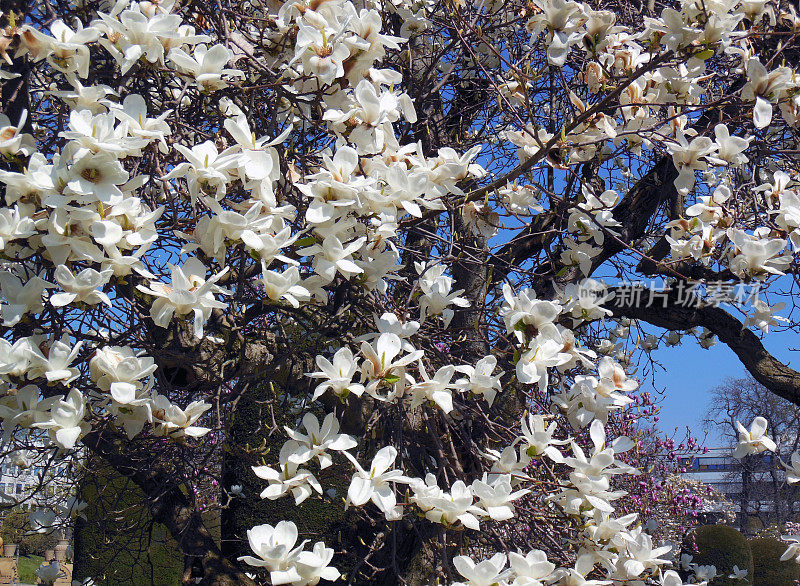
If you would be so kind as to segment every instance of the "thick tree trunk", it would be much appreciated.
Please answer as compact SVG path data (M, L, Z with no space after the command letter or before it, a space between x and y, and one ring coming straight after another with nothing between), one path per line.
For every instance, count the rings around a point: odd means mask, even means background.
M133 481L147 495L149 508L154 520L166 526L183 554L202 569L199 583L203 586L255 586L254 582L246 576L242 570L225 558L206 527L199 512L175 483L169 474L155 466L149 469L142 469L133 465L125 452L125 441L108 430L94 430L83 438L83 444L113 467L115 471Z
M0 91L1 111L9 118L11 125L16 125L24 110L29 110L30 102L28 72L29 65L26 57L22 56L15 59L11 65L3 64L3 69L11 73L20 74L15 78L0 81ZM13 12L15 25L20 26L28 11L28 0L0 0L0 10L3 14L0 26L5 27L9 25L9 18ZM26 133L31 130L31 117L29 116L24 126Z

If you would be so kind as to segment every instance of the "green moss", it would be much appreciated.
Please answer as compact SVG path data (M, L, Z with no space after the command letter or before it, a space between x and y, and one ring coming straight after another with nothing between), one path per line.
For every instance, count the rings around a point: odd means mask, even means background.
M181 583L183 568L183 557L164 526L152 522L148 509L143 505L146 501L142 492L130 480L117 474L109 467L93 459L90 464L91 472L81 486L81 499L90 504L84 512L88 519L79 523L76 533L74 578L92 577L98 586L107 586L124 584L132 586L166 586Z
M718 577L709 583L713 586L742 586L750 584L750 580L736 580L728 577L736 566L740 569L747 569L749 578L753 576L753 558L746 537L733 527L721 525L707 525L696 528L688 534L684 540L682 551L693 556L693 563L700 565L712 565L716 567Z
M758 585L781 584L793 584L795 580L800 580L800 566L792 560L781 562L780 558L787 549L787 544L771 537L762 539L752 539L748 542L752 552L754 565L753 582Z

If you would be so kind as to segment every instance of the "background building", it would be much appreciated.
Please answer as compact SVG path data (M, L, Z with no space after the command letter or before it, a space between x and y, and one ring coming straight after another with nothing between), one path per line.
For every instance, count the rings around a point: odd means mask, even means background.
M46 467L35 464L23 469L7 459L0 464L0 490L2 494L3 501L7 503L11 501L16 502L23 508L30 509L42 506L47 506L47 500L51 504L57 494L67 496L71 493L73 484L67 476L67 464L51 465Z
M786 483L785 472L780 465L780 459L788 461L791 456L767 453L749 456L740 461L731 457L731 448L709 448L704 452L682 456L681 463L685 477L701 482L725 496L731 502L733 510L737 513L739 528L747 532L753 532L773 524L780 525L788 521L797 521L800 517L800 490L795 486L791 486Z

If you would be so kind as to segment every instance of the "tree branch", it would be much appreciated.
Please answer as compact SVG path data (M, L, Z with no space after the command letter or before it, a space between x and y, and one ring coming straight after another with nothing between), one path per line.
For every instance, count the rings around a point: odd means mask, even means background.
M668 330L685 330L701 326L712 332L735 353L745 367L755 379L774 393L796 405L800 405L800 373L783 364L768 352L756 334L744 327L741 322L722 308L709 305L702 305L698 307L685 307L669 299L666 308L656 304L649 307L639 305L616 307L612 299L604 305L613 312L615 317L624 317L640 320ZM610 288L610 292L617 292L620 288Z

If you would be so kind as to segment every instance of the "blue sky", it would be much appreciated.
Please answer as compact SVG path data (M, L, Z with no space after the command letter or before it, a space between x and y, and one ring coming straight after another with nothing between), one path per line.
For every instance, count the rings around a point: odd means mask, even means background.
M654 359L660 362L666 370L657 369L654 376L656 388L667 390L662 396L659 428L669 435L678 427L676 438L682 438L685 427L689 424L696 437L702 437L702 417L708 403L709 391L729 377L742 377L746 375L746 371L734 353L724 344L718 343L708 350L704 350L692 339L686 337L683 345L674 348L662 347L652 353ZM772 331L761 340L767 350L780 360L796 369L800 366L800 353L790 349L800 347L800 339L797 334L790 331L776 332ZM642 377L644 390L654 390L649 378ZM704 445L714 447L718 440L710 436Z

